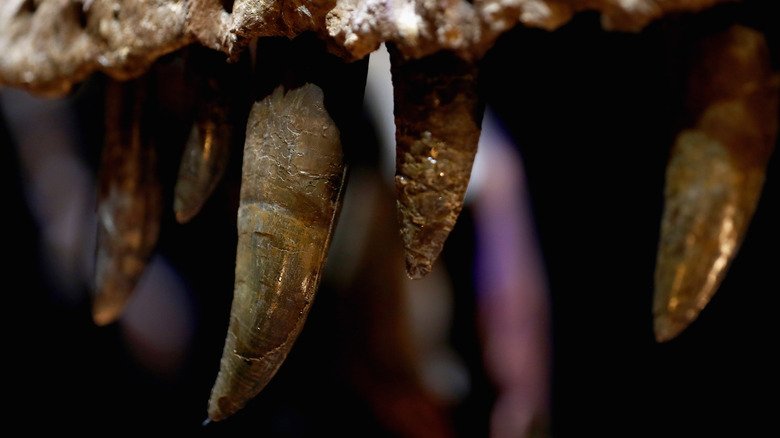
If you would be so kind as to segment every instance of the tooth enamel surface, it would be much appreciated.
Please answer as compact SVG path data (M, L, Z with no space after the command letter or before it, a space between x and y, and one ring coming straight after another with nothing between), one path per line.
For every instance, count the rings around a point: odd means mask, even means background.
M242 129L245 112L248 106L248 97L246 91L250 83L249 59L245 56L240 62L231 64L224 62L224 57L217 53L207 53L206 49L192 47L187 56L188 67L196 78L195 118L181 160L174 192L174 211L179 222L184 223L192 219L200 210L220 181L228 164L231 147L237 129Z
M339 206L345 168L342 155L339 131L324 107L322 90L312 83L286 92L281 85L268 97L254 105L249 117L244 155L238 225L239 238L236 259L235 289L229 328L218 375L209 402L209 417L214 421L226 418L240 409L268 383L282 364L303 327L320 280Z
M124 83L112 82L108 88L106 102L106 134L98 192L98 233L95 275L96 281L93 317L97 325L107 325L120 317L138 282L157 243L162 211L162 189L156 175L156 152L150 137L147 88L148 82L144 78Z
M664 210L655 279L654 311L656 336L659 341L666 341L678 335L695 319L714 295L739 247L757 205L765 179L766 167L777 138L778 77L771 70L768 49L763 35L749 28L735 26L726 31L703 40L697 48L689 88L690 110L697 121L694 127L679 134L668 165Z

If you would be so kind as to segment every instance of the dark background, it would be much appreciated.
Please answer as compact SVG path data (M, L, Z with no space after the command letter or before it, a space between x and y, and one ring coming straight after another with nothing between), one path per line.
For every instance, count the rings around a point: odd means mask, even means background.
M736 19L763 29L779 54L777 18L762 6L771 2L748 2L740 6L722 6L701 14L657 21L638 34L602 32L596 14L584 13L554 33L519 28L503 36L483 61L484 94L516 141L523 156L551 292L553 336L552 436L565 437L591 433L601 436L701 436L735 426L741 433L777 431L778 358L772 353L778 344L778 281L780 234L780 161L776 153L770 164L765 189L747 236L721 288L699 318L679 338L662 345L653 340L651 304L665 165L680 115L687 43ZM366 404L341 379L330 346L338 325L333 292L324 284L303 334L279 374L255 401L227 422L201 427L211 386L216 375L229 313L236 239L235 214L240 167L234 159L226 177L200 217L185 226L176 224L170 211L165 213L159 249L182 275L194 296L197 322L194 343L182 369L174 376L161 377L145 370L126 352L118 326L94 327L86 300L75 304L59 300L41 262L40 238L22 194L15 150L3 123L0 129L6 242L3 354L7 424L24 429L114 433L166 431L212 434L237 431L265 436L321 436L325 430L340 436L387 436ZM481 368L474 320L471 272L474 242L469 211L465 211L445 248L443 259L453 278L457 300L452 341L471 369L474 391L452 414L460 436L485 436L493 392ZM101 141L101 78L97 76L80 87L70 96L84 135L84 153L95 166ZM187 130L174 128L167 139L171 144L180 143ZM176 154L160 158L163 168L176 169ZM164 182L172 187L173 170Z

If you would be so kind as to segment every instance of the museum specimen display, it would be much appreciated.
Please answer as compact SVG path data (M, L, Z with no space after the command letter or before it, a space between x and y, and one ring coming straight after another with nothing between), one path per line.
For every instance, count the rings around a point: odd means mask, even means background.
M636 35L636 56L629 43L619 49L638 66L645 51L659 83L641 82L615 73L615 90L593 88L592 103L594 129L621 131L628 150L644 136L660 139L658 160L667 161L664 186L655 187L664 209L656 212L657 252L651 293L642 282L656 342L674 341L695 322L727 277L761 202L778 136L778 18L771 15L766 1L692 0L334 0L322 2L238 0L8 0L0 8L0 91L20 89L48 99L66 98L82 88L104 104L90 122L104 143L97 168L94 296L90 299L94 324L106 327L121 318L167 230L169 212L182 227L191 227L232 177L235 277L228 333L208 408L209 420L222 423L252 402L280 370L302 331L324 274L345 191L362 177L349 174L365 148L363 104L370 58L384 44L387 49L393 90L396 166L394 181L397 212L384 214L395 228L401 250L387 250L385 256L405 260L405 275L416 280L431 274L461 216L478 148L486 105L494 107L514 139L522 143L530 113L547 111L546 103L524 111L522 96L566 87L565 70L514 83L510 73L526 70L529 78L558 53L507 47L519 31L534 41L563 34L576 39L578 25L598 36L571 47L590 49L589 42ZM369 399L381 422L399 436L455 436L440 407L416 383L398 384L398 393L387 399L368 383L356 390ZM660 99L635 118L657 126L657 132L626 137L620 124L599 116L599 92L607 97L636 94L627 100ZM397 360L397 379L406 382L405 334L388 334L388 363ZM613 168L640 166L605 147L603 168L592 167L596 182ZM566 113L566 98L548 100L560 131L580 124ZM543 408L516 427L524 433L548 422ZM579 249L597 259L622 258L618 251ZM524 361L498 353L485 368L499 374L501 361ZM599 74L619 70L621 59L616 49ZM599 56L596 47L590 58L569 52L582 69ZM406 401L423 413L417 425L402 406ZM584 135L582 148L600 154L598 142ZM532 144L558 135L550 131L526 136ZM377 341L368 334L356 340L370 350ZM566 324L566 314L552 309L554 324ZM603 186L629 191L618 177ZM566 255L545 250L550 264ZM542 247L550 234L539 219ZM383 242L385 234L373 229L364 232ZM585 207L578 210L584 217L600 214ZM381 269L360 265L379 279ZM490 375L501 394L501 377ZM528 169L529 183L533 188L535 170Z

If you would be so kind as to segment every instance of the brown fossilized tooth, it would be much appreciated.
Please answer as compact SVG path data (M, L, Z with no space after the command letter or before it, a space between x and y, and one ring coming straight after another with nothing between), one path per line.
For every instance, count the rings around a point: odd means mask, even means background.
M232 126L220 123L219 119L226 115L215 108L216 112L197 121L193 125L186 143L174 191L174 209L176 220L180 223L186 223L196 216L219 182L227 165L230 152L230 140L232 133Z
M198 213L221 179L227 166L235 130L240 127L239 114L245 114L242 96L248 94L250 75L250 69L246 58L241 62L234 64L225 63L224 56L216 52L209 53L201 49L193 48L189 54L188 65L198 71L195 119L184 150L174 191L174 209L177 221L185 224Z
M218 376L209 401L208 413L211 420L222 420L239 410L267 384L285 359L302 328L317 290L339 208L345 171L339 130L324 107L322 90L312 83L287 91L281 86L252 108L247 126L238 222L239 238L237 252L234 296L229 327Z
M715 293L742 240L759 199L765 177L766 166L777 139L778 119L778 76L772 73L767 45L762 34L746 27L734 26L727 31L701 41L691 76L688 103L696 125L681 132L677 137L667 169L664 210L655 279L654 311L656 340L665 342L675 337L693 321Z
M97 325L109 324L118 318L143 272L157 242L162 208L161 188L156 173L156 154L146 122L147 78L123 82L109 81L106 92L106 105L105 116L106 134L99 179L97 212L98 230L96 268L96 294L93 306L93 319Z
M448 52L443 52L418 60L405 60L392 45L387 45L391 55L391 64L394 92L394 110L396 129L396 169L395 184L397 193L401 235L405 250L407 275L411 278L421 278L430 271L461 211L478 143L484 106L477 92L477 64L463 60Z

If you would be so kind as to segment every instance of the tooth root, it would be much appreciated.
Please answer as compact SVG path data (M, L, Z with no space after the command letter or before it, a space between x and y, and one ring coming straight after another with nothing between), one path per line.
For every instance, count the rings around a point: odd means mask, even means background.
M395 180L402 240L405 248L407 275L411 278L421 278L430 271L458 217L461 210L478 144L484 107L477 93L477 66L445 51L420 60L405 60L395 47L388 45L391 56L391 71L393 76L397 151Z
M192 68L200 73L198 84L195 120L185 146L174 191L174 212L178 222L185 223L192 219L201 209L220 181L227 166L234 134L239 124L237 118L238 114L244 114L244 103L239 94L249 88L250 71L247 58L236 64L225 63L224 55L194 48L189 54L188 62Z
M664 210L655 280L654 311L656 339L661 342L674 338L693 321L715 293L743 238L761 193L767 162L777 139L778 107L778 77L772 73L766 42L761 34L745 27L735 26L726 32L704 40L692 72L689 99L692 114L696 120L695 126L678 134L667 169Z
M148 130L145 109L147 80L143 78L137 80L122 82L109 81L106 92L105 126L106 134L99 179L97 212L98 224L96 267L96 294L93 306L93 319L97 325L107 325L119 317L143 272L156 244L159 231L161 211L161 189L156 174L156 154Z
M214 421L226 418L241 408L267 384L286 357L302 328L317 289L340 203L345 170L339 131L324 107L322 90L312 83L286 92L282 86L252 108L247 127L238 223L239 236L234 297L228 333L218 376L209 401L209 417Z

